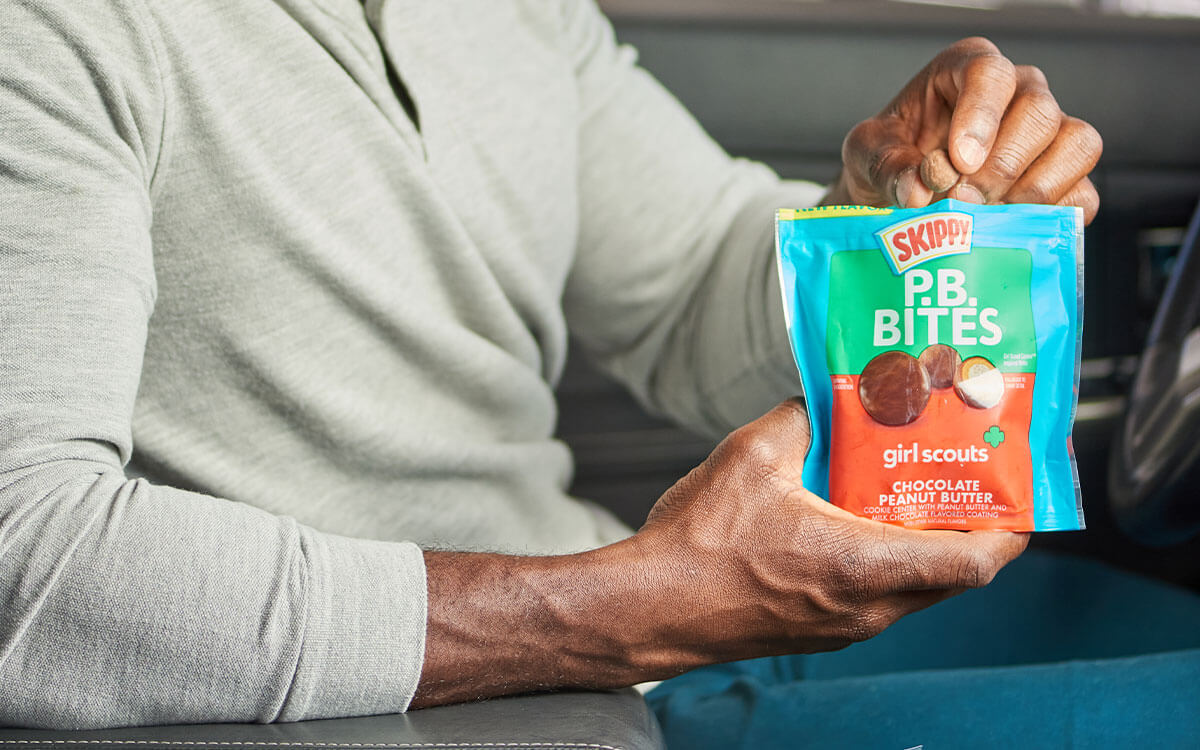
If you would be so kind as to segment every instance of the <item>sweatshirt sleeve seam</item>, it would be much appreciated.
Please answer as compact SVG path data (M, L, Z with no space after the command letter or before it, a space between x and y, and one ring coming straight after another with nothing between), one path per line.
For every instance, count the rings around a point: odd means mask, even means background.
M173 142L169 137L168 108L168 89L166 79L162 41L157 31L151 31L150 14L144 0L132 0L141 10L132 13L139 34L145 39L151 55L158 80L161 115L159 123L159 143L153 166L148 177L147 188L152 204L157 191L158 179L168 160L168 151Z

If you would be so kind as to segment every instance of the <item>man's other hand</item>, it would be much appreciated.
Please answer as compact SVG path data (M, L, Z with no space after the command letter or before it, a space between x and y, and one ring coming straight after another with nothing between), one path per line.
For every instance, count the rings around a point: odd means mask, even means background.
M857 204L916 208L945 196L975 203L1040 203L1080 206L1089 224L1098 211L1099 197L1088 176L1100 157L1103 142L1094 127L1062 112L1042 72L1036 67L1015 65L985 38L967 38L952 45L934 58L881 113L854 126L843 143L843 172L824 201L829 204ZM941 160L940 179L923 181L921 165L927 158Z
M874 636L901 617L967 589L985 585L1027 546L1028 534L988 531L914 531L861 518L835 507L804 489L801 482L802 463L809 444L808 417L800 401L788 401L726 438L707 460L660 498L642 529L632 540L656 574L646 591L660 591L663 616L671 618L662 645L680 662L738 659L769 654L833 650Z
M873 636L902 616L970 588L982 586L1025 548L1029 535L1004 532L912 531L856 517L814 496L801 485L801 467L809 442L807 415L799 401L788 401L727 437L704 462L663 495L638 533L619 543L575 555L533 557L480 553L426 551L429 598L424 669L413 707L564 687L609 688L669 677L705 664L777 654L833 650Z

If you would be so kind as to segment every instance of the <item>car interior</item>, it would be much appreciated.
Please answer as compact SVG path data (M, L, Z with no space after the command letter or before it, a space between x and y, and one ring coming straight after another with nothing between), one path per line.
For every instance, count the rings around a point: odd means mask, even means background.
M601 0L621 40L638 48L640 62L689 108L717 141L734 154L763 161L786 177L831 182L839 171L841 138L857 122L874 114L935 51L964 36L986 35L1013 59L1042 68L1065 111L1091 121L1105 138L1105 153L1093 177L1103 201L1099 215L1086 232L1086 287L1082 361L1073 440L1088 527L1084 532L1036 534L1032 546L1097 559L1108 564L1200 592L1200 248L1200 102L1192 75L1200 69L1200 15L1161 17L1135 11L1155 4L1081 0L1029 2L903 2L872 0ZM208 725L80 731L0 730L0 746L100 745L125 747L420 748L573 748L639 750L665 747L655 720L637 691L527 695L385 716L271 725ZM577 456L572 495L599 501L636 529L661 493L705 457L715 443L648 414L625 392L573 351L560 386L559 435Z

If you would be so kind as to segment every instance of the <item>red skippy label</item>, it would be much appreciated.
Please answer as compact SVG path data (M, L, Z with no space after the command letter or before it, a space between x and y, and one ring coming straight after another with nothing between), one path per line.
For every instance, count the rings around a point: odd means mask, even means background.
M974 217L964 212L941 212L918 217L895 224L879 233L879 237L890 265L896 273L901 273L918 264L941 256L971 252Z

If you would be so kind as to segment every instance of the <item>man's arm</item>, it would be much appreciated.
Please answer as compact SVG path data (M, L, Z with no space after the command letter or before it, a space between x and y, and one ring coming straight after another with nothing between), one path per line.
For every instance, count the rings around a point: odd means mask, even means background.
M417 547L330 536L244 505L128 478L122 469L132 455L131 418L155 287L150 227L155 170L165 169L164 116L169 120L153 42L139 23L139 3L0 0L0 391L0 725L72 728L156 723L291 720L404 710L420 673L425 612L423 559Z
M900 617L966 589L982 586L1024 549L1029 535L1003 532L910 531L856 517L806 492L801 485L802 461L808 446L808 418L798 401L788 401L726 438L706 461L662 496L641 531L619 544L572 556L529 558L479 554L427 553L430 599L425 664L414 707L521 692L569 687L607 688L666 678L705 664L777 654L833 650L873 636Z
M782 398L801 391L786 334L773 249L774 210L780 206L802 207L817 204L826 189L814 183L781 181L764 165L728 157L678 101L637 64L633 49L616 44L611 28L591 0L561 0L564 46L575 67L578 93L580 225L576 259L563 298L570 331L591 359L631 390L644 406L715 437L762 414Z
M581 555L533 560L500 556L426 554L431 595L425 666L414 705L565 686L608 687L670 676L701 664L780 653L834 649L877 633L900 616L984 583L1023 549L1028 536L1001 532L908 531L854 517L805 492L799 481L808 438L802 407L791 401L729 436L708 459L660 499L643 530L625 542ZM781 320L770 242L772 208L817 202L822 190L804 183L782 183L760 167L730 160L612 38L610 30L590 2L563 3L569 46L577 62L580 87L582 220L579 255L564 301L572 328L592 355L651 406L701 429L717 432L750 414L763 399L798 386L782 372L792 367ZM952 164L992 200L1023 198L1023 184L1041 186L1030 196L1080 205L1093 215L1096 200L1086 176L1098 154L1098 139L1053 109L1044 126L1026 122L1047 97L1035 86L994 86L987 72L1008 62L976 59L984 46L974 39L939 57L931 78L964 87L949 100L959 134L984 126L985 167L951 147ZM891 204L900 176L911 179L924 156L920 149L900 149L895 133L869 122L848 139L846 170L829 196L834 201ZM907 206L930 201L933 192L908 185ZM1006 182L988 175L1002 174L1007 164L1021 171ZM925 91L929 70L905 91ZM950 138L949 121L933 133ZM947 147L930 137L927 150Z

